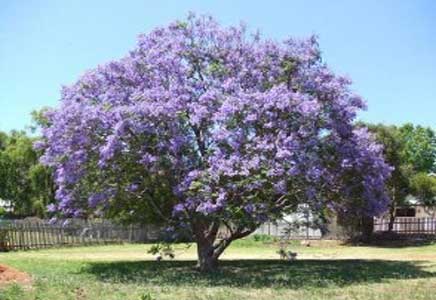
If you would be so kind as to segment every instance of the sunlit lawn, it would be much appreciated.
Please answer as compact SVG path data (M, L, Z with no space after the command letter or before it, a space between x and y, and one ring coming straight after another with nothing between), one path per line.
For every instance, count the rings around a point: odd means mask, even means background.
M312 245L311 247L295 245L289 248L298 253L298 261L286 262L278 260L277 245L248 240L238 242L229 248L223 259L219 272L207 276L197 273L194 269L195 247L187 249L181 245L176 249L176 260L157 262L147 251L148 245L124 245L72 248L6 253L0 254L0 263L7 264L31 274L35 284L30 288L11 286L0 292L0 299L37 299L50 300L73 299L88 300L125 299L147 300L154 299L269 299L408 299L436 299L436 245L397 248Z

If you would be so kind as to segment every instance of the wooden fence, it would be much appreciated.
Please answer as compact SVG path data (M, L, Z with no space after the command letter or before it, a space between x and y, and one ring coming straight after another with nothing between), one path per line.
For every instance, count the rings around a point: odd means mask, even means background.
M392 231L399 234L414 235L436 235L436 218L428 218L406 217L396 217L393 226ZM377 218L374 221L374 232L384 232L388 231L389 219Z
M144 226L135 225L125 226L118 225L105 221L68 220L67 222L60 222L53 224L46 220L31 221L23 220L2 220L0 223L0 250L33 249L37 249L64 246L91 245L127 242L134 243L156 241L159 237L160 230L155 226L150 225Z
M288 239L321 239L321 230L313 228L308 225L304 224L299 224L299 226L294 226L288 222L284 221L279 221L274 223L270 222L265 223L260 226L253 234L260 234L273 236Z

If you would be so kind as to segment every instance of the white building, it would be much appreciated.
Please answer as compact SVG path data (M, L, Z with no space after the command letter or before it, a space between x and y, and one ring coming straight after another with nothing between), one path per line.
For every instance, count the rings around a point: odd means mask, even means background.
M0 208L2 208L7 212L12 212L13 210L13 205L11 201L9 200L5 200L0 198Z

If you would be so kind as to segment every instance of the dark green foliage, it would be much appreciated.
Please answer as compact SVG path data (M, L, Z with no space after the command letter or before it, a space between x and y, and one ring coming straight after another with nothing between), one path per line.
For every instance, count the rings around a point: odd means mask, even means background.
M411 187L412 191L424 204L429 205L436 205L436 177L427 175L426 173L419 173L411 178Z
M405 143L399 129L395 126L389 126L381 124L376 125L366 124L369 130L374 133L377 140L384 148L384 155L387 162L394 168L392 172L391 177L388 183L388 188L391 199L398 205L402 202L410 191L408 178L413 171L413 168L407 163L411 160L405 158Z
M8 230L3 228L4 229L0 229L0 252L7 251L9 250L9 232Z
M430 128L425 128L421 126L414 126L410 123L398 128L401 139L404 144L401 153L405 163L412 165L416 172L427 172L436 171L436 133Z
M0 199L8 200L12 202L14 216L35 216L44 217L46 213L46 205L54 201L54 189L51 170L39 164L39 153L33 149L33 144L36 139L28 136L23 132L13 131L10 134L0 133Z
M405 199L408 194L412 194L424 203L429 204L433 203L435 194L432 194L436 187L434 185L436 181L429 177L430 173L435 171L436 165L436 133L430 128L426 128L409 124L404 125L400 127L380 124L364 124L375 134L377 141L384 146L384 155L386 160L394 169L387 186L392 202L391 208L392 214L395 207L404 204Z
M252 239L256 242L271 243L277 242L278 240L278 238L270 235L262 234L254 234L250 237L246 239Z

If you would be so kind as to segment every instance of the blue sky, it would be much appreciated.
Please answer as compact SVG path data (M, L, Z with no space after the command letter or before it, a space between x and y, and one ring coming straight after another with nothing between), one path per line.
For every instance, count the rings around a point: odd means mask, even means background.
M44 1L26 1L0 0L0 130L22 129L30 123L30 111L46 106L57 106L60 86L74 82L85 70L104 62L124 56L135 44L136 36L176 19L184 18L189 11L211 14L224 24L234 24L243 21L253 30L259 29L265 36L281 39L290 36L303 37L314 33L319 36L324 59L335 71L350 76L354 82L354 89L367 100L369 109L359 116L362 120L395 124L409 122L436 127L436 0L422 0L320 1L239 1L235 0L225 1L145 1L136 0L112 1L108 0Z

